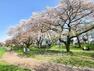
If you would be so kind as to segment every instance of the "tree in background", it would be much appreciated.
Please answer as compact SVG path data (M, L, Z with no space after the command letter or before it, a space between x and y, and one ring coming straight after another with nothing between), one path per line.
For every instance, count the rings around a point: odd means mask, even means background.
M62 4L60 4L55 8L48 10L48 14L50 15L49 20L54 20L54 23L50 24L53 25L57 28L57 27L61 28L60 37L61 38L65 36L66 39L61 41L64 42L67 52L70 52L70 47L71 39L75 37L77 37L82 34L85 33L94 28L94 25L92 26L89 25L87 28L88 29L82 30L83 27L84 29L84 26L81 26L80 25L80 24L86 24L82 22L86 20L87 23L87 19L89 20L93 20L93 17L90 16L93 15L94 11L94 7L93 9L94 4L91 2L80 0L64 0L60 3ZM76 27L80 27L79 26L81 27L79 28ZM89 22L88 24L90 24ZM75 31L74 29L75 27Z
M70 52L70 46L72 38L77 37L78 37L82 34L87 32L93 29L94 28L94 24L92 24L88 23L87 29L82 29L85 27L80 25L82 24L84 25L83 21L85 21L87 24L88 20L90 23L93 19L94 9L94 3L89 1L81 0L63 0L60 4L53 8L50 8L42 12L36 13L34 13L32 17L27 20L23 21L11 31L8 33L12 34L12 36L16 37L16 38L19 43L20 39L23 44L21 45L27 45L28 48L30 46L28 45L32 44L32 39L36 37L40 39L38 40L37 41L40 48L41 43L42 45L41 41L40 41L43 34L47 34L44 36L47 36L48 31L50 35L52 33L54 34L50 36L53 37L54 37L54 35L60 39L65 45L67 53L68 52ZM33 34L37 34L35 35L33 37ZM24 34L25 36L25 37L23 36ZM30 42L30 44L28 43Z

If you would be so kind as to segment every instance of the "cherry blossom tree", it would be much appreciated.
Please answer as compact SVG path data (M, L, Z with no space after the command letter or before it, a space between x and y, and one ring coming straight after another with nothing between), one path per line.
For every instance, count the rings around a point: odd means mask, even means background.
M13 30L10 30L9 34L15 37L17 41L21 43L21 44L27 46L25 47L29 47L32 43L33 45L33 39L34 41L36 36L38 38L36 39L37 41L40 48L41 43L42 45L41 38L43 36L47 36L47 33L51 34L52 33L54 34L49 36L52 37L50 38L54 37L54 35L60 39L65 45L67 53L68 52L70 52L70 46L72 38L77 37L93 29L94 29L94 24L91 24L89 23L93 20L94 12L94 3L89 1L90 0L84 1L86 0L62 0L62 2L55 7L51 8L48 8L47 10L39 12L40 13L33 13L32 17L26 20L22 21L14 28L11 29ZM84 21L89 24L90 24L89 26L88 24L87 29L82 29L85 27L80 25L82 24L86 24L82 21ZM38 39L39 37L39 40L37 40ZM56 33L58 34L55 34Z
M66 48L67 52L70 52L70 47L71 39L78 36L91 30L94 28L94 24L92 25L90 25L86 28L88 29L83 29L84 27L85 26L80 26L81 23L82 24L86 24L82 22L85 21L87 22L90 21L90 23L87 24L90 24L91 22L91 20L93 20L93 17L90 16L94 14L94 3L89 1L79 0L64 0L60 3L62 4L60 4L54 8L50 9L49 8L47 12L46 12L48 15L47 14L45 20L48 20L52 22L50 27L51 27L49 30L52 30L57 32L57 31L59 32L61 41L64 43ZM53 25L55 27L55 28L56 29L52 28ZM64 37L63 39L62 41L62 37ZM49 24L48 22L47 24ZM80 27L79 29L79 25Z

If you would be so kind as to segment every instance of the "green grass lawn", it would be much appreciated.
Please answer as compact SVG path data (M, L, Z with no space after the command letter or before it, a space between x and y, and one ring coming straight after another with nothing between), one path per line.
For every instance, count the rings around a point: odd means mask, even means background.
M30 53L29 54L25 54L21 51L23 50L16 51L21 55L29 57L34 58L41 61L45 61L57 63L61 63L67 65L75 66L80 67L87 67L94 68L94 50L86 51L84 51L80 48L76 48L72 47L74 48L71 47L71 49L72 53L65 53L65 48L63 47L64 48L60 47L59 47L55 45L55 46L50 47L52 48L47 49L43 49L33 48L32 46Z
M18 67L19 66L7 65L0 65L0 71L31 71L31 70Z
M31 71L31 70L19 67L18 66L10 65L7 63L1 60L0 63L0 71ZM2 57L6 51L5 48L1 47L0 48L0 57Z
M0 57L2 57L5 52L5 49L2 47L0 47Z
M8 63L1 61L0 62L0 71L32 71L30 70L25 68L17 67L19 66L9 65Z

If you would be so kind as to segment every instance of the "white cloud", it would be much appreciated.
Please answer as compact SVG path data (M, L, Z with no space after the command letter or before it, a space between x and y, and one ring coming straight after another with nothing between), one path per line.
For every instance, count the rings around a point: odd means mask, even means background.
M11 38L12 37L5 35L7 36L5 36L2 38L0 38L0 42L4 42L6 40Z

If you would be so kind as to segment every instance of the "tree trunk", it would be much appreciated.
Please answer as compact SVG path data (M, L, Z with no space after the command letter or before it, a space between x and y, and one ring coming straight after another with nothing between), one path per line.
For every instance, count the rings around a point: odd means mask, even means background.
M78 42L79 48L81 48L81 44L79 38L79 36L77 36L77 40Z
M67 37L67 41L65 45L66 49L66 52L70 52L70 43L71 41L68 35Z
M68 45L66 45L66 52L70 52L70 46Z
M30 44L26 44L26 48L29 48Z

